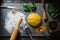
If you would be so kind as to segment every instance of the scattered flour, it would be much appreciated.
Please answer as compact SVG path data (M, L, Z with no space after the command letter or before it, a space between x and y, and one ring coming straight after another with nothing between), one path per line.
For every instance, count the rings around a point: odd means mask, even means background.
M9 33L13 33L12 32L14 28L17 24L19 18L22 17L23 17L23 20L20 26L22 27L25 26L26 22L25 18L26 16L22 13L17 11L14 13L13 14L11 10L9 13L8 11L7 18L5 20L5 28Z

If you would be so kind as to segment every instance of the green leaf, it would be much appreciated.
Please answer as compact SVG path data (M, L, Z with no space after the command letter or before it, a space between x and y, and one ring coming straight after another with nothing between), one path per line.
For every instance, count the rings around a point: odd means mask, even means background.
M53 18L57 17L59 14L57 14L53 16Z
M29 4L25 4L23 5L24 11L28 12L32 11L36 11L36 5L37 4L33 3L30 2Z

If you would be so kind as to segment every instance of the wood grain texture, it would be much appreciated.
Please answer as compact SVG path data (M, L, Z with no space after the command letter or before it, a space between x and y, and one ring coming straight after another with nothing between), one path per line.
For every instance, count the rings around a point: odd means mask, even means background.
M22 21L22 19L21 17L18 21L18 23L16 27L15 27L11 36L10 40L16 40L16 38L18 34L20 29L20 25Z

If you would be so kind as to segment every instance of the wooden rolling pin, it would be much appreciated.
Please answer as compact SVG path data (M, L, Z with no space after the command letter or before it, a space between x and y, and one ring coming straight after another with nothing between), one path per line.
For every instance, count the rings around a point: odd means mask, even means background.
M20 29L20 25L22 21L22 19L21 17L18 21L18 23L15 27L11 36L10 40L16 40L16 38L18 34Z
M42 0L41 3L42 3L42 7L43 19L46 20L47 20L47 16L45 6L45 0Z

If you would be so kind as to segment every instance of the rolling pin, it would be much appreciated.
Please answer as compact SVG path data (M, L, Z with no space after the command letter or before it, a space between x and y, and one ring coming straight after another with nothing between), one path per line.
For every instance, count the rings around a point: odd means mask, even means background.
M45 0L42 0L41 3L42 3L42 7L43 19L46 20L47 20L47 16L45 6Z
M22 21L22 19L21 17L18 21L18 23L15 27L11 36L10 40L16 40L16 38L18 34L20 29L20 25Z

